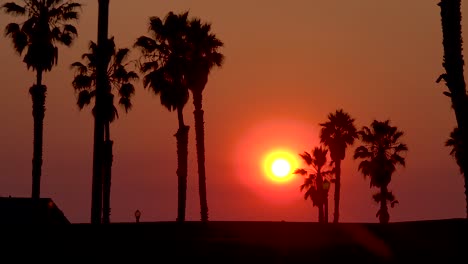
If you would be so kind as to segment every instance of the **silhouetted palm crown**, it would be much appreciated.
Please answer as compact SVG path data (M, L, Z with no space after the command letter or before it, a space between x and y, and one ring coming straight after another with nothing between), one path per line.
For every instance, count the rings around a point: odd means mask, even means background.
M307 165L312 168L312 171L302 168L297 169L292 173L299 174L305 176L304 183L299 187L302 192L305 188L306 190L304 195L304 199L310 198L312 201L314 206L319 206L321 203L320 195L320 191L322 186L318 186L323 179L323 178L332 173L330 170L322 171L322 169L325 165L327 161L326 157L328 150L321 147L316 147L313 149L312 156L310 153L306 152L299 154L300 156Z
M354 120L348 114L344 112L340 109L334 113L330 113L328 116L329 121L319 124L322 126L320 140L329 148L332 161L340 160L344 159L347 145L352 145L354 141L358 136L357 131L354 125Z
M68 22L79 19L77 9L81 7L81 4L72 1L56 0L31 0L29 1L24 1L24 5L19 5L13 2L8 2L2 6L5 12L17 16L25 16L26 20L22 24L14 23L9 23L5 29L5 35L11 38L16 51L20 54L27 50L23 60L27 65L27 67L37 71L50 71L53 66L57 64L58 56L57 43L70 46L77 35L77 29Z
M390 126L389 120L382 122L374 120L372 123L370 128L365 125L359 134L364 145L360 146L355 150L354 159L364 159L360 163L358 169L362 172L365 177L370 176L370 186L380 187L388 185L391 180L391 176L396 169L396 165L400 165L405 166L405 158L400 155L408 150L406 144L400 142L400 139L404 132L397 130L397 127Z
M129 48L116 49L114 38L110 38L107 44L106 51L106 60L109 61L107 73L107 93L110 94L105 102L105 110L104 117L106 121L111 122L119 115L113 103L112 89L117 91L120 98L118 103L124 108L126 112L132 108L131 98L135 91L132 81L138 80L138 75L133 71L128 70L129 63L127 60L129 53ZM81 110L85 106L90 104L92 99L96 96L96 60L97 44L91 41L89 45L90 52L82 55L82 59L86 62L74 62L72 65L76 72L72 85L78 93L77 104Z
M142 36L137 39L135 46L141 49L144 60L141 65L141 70L145 75L143 79L144 88L151 88L156 95L160 95L161 104L171 111L183 106L187 103L189 96L186 79L187 65L187 56L189 48L185 38L188 26L187 22L188 12L178 15L170 12L163 21L158 17L154 17L150 18L150 26L149 30L153 38Z
M201 93L206 85L209 73L213 67L221 67L224 61L224 55L217 51L223 46L223 43L217 38L215 34L211 33L211 25L207 23L201 23L200 19L195 18L190 21L189 25L189 29L187 32L187 41L190 46L190 50L188 55L189 63L189 70L187 73L189 88L195 93Z

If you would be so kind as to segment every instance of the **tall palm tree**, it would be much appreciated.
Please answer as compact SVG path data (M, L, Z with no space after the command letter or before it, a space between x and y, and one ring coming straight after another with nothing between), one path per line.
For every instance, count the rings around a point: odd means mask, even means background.
M112 148L113 142L110 138L110 123L114 121L117 116L118 119L118 113L113 101L114 96L112 92L116 91L120 97L119 103L127 112L132 108L131 98L135 91L132 81L138 80L138 76L135 72L128 69L129 63L127 60L130 50L126 48L121 49L117 49L114 42L114 37L108 40L106 52L106 61L109 61L106 79L106 95L102 103L103 111L105 138L104 136L105 149L103 163L104 168L103 193L103 223L110 223L110 191L111 179L112 157ZM96 97L96 81L97 49L97 44L91 41L89 47L90 52L82 55L82 58L86 63L76 62L71 65L77 71L72 84L78 95L77 104L81 111L85 106L90 104L92 99ZM95 114L95 106L92 113Z
M29 90L33 104L34 133L33 146L32 175L32 198L39 199L40 194L41 171L43 160L42 156L43 144L43 121L45 113L45 102L47 87L42 84L43 73L52 69L58 63L58 51L57 44L62 44L70 47L77 35L77 29L70 23L77 21L79 17L79 10L82 5L73 1L55 0L25 0L20 4L10 2L3 4L1 7L5 13L15 16L22 16L25 20L21 23L9 23L5 28L5 35L12 40L15 50L21 57L24 51L23 63L26 63L27 68L36 72L36 82Z
M358 136L356 128L354 124L354 119L347 113L340 109L333 113L328 114L328 121L319 125L322 126L320 137L320 141L329 148L332 161L334 165L335 182L334 203L334 215L333 222L336 223L339 221L339 206L340 198L341 176L341 161L344 160L347 146L352 145Z
M183 109L189 98L189 94L186 77L187 67L188 63L187 58L189 49L187 43L186 38L188 27L188 12L177 14L170 11L162 21L159 17L151 17L149 29L152 37L144 36L139 37L134 45L142 51L142 61L140 69L143 74L145 74L143 81L145 88L149 88L157 95L159 95L161 104L170 111L177 111L178 123L179 127L175 136L177 140L177 147L178 167L176 173L178 177L178 200L177 221L181 222L185 221L187 178L188 148L188 138L189 126L185 125L183 115Z
M300 187L301 191L305 190L304 199L311 198L314 207L315 205L318 209L318 218L320 223L327 222L328 216L326 216L324 210L326 206L327 200L327 190L324 189L324 183L327 179L325 178L333 172L330 170L322 171L327 161L327 157L328 150L321 147L315 147L312 152L312 156L310 153L306 152L299 154L299 155L307 165L312 169L300 168L296 169L293 173L298 174L305 176L304 182Z
M208 209L206 189L205 154L204 131L204 112L202 109L202 94L207 83L209 74L214 67L221 67L225 56L218 51L224 44L217 38L215 34L211 33L211 25L207 23L202 23L200 19L195 18L190 20L189 29L187 33L187 40L191 50L189 56L190 66L187 72L187 81L189 90L192 92L193 102L195 108L194 112L196 139L197 158L198 164L199 186L199 190L201 214L201 221L204 222L208 221Z
M390 201L392 208L397 201L392 193L388 190L388 186L391 181L392 175L396 170L397 165L405 166L405 158L400 155L408 150L406 144L402 143L400 140L404 132L397 130L396 126L391 126L389 120L381 121L374 120L371 124L370 128L365 126L358 133L363 144L356 149L354 155L354 159L362 159L358 168L365 177L370 176L370 188L375 187L380 188L380 192L373 196L374 200L380 204L380 208L377 214L380 223L388 223L390 218L388 211L387 201Z
M443 66L446 72L438 78L437 82L444 80L449 91L443 93L450 98L460 133L462 142L468 142L468 99L464 77L464 62L462 50L462 43L461 18L461 0L442 0L439 4L441 11L443 42L444 55ZM468 155L461 155L457 161L461 171L465 172L468 171ZM464 173L465 194L466 208L466 216L468 219L468 175ZM468 152L468 145L464 144L459 146L462 148L464 153Z

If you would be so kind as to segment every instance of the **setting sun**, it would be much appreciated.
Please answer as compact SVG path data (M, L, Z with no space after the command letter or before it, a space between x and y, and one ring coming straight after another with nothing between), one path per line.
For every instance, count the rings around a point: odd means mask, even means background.
M270 152L266 157L263 164L265 175L266 173L267 178L274 182L281 183L289 182L293 177L291 171L293 167L297 167L297 160L295 156L290 151L282 150L276 150Z
M278 177L285 177L289 173L291 168L289 162L283 159L278 159L273 162L271 169L274 175Z

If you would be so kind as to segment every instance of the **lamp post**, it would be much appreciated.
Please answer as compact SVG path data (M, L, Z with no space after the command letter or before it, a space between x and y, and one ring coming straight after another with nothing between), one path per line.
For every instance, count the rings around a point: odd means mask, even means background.
M141 212L138 210L136 210L135 213L136 223L139 223L140 215L141 217Z
M325 223L328 223L328 193L330 186L330 181L329 181L325 179L323 182L322 186L324 193L324 207L325 213L324 211L325 217Z

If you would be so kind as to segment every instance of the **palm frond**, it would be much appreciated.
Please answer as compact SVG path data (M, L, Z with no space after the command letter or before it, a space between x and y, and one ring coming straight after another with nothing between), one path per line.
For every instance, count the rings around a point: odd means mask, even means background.
M130 50L127 48L121 48L123 49L119 49L115 55L115 64L119 64L118 65L122 64L124 60L128 57Z
M310 153L304 151L304 153L300 153L299 155L304 161L308 166L312 165L312 160L313 160L311 155L310 154Z
M156 41L146 36L142 36L138 38L134 45L134 47L139 48L145 53L152 53L156 50L158 45L157 45Z
M19 16L27 14L26 13L26 8L17 4L13 2L8 2L1 6L5 13L10 14L15 16Z
M306 175L307 175L307 171L304 169L296 169L293 173L293 174Z
M126 112L127 114L128 112L133 106L130 99L126 97L121 97L119 100L119 104L123 106Z
M94 78L91 77L91 76L84 74L80 74L76 75L72 82L72 86L73 86L75 90L81 91L82 90L86 90L94 86Z
M76 36L78 35L78 31L77 31L76 27L70 24L65 24L63 28L63 32L64 34L68 34L72 36Z
M360 159L371 158L373 155L373 153L369 151L369 149L367 147L363 146L358 146L360 147L356 148L353 158L355 159L362 158Z
M72 63L70 67L75 70L78 74L83 75L87 73L88 72L88 68L83 63L79 62L75 62L73 63Z
M23 51L24 51L28 44L28 37L20 28L19 24L15 23L9 23L5 28L5 36L10 37L12 40L14 47L15 51L20 55L21 55Z
M132 71L128 71L130 72L127 72L127 81L135 81L139 80L139 76L136 72Z
M406 164L405 158L404 158L396 153L393 153L390 158L390 160L391 160L395 163L397 163L403 166L404 168Z
M91 101L92 95L88 90L81 90L78 95L77 104L80 110L84 108L84 106L89 105Z

